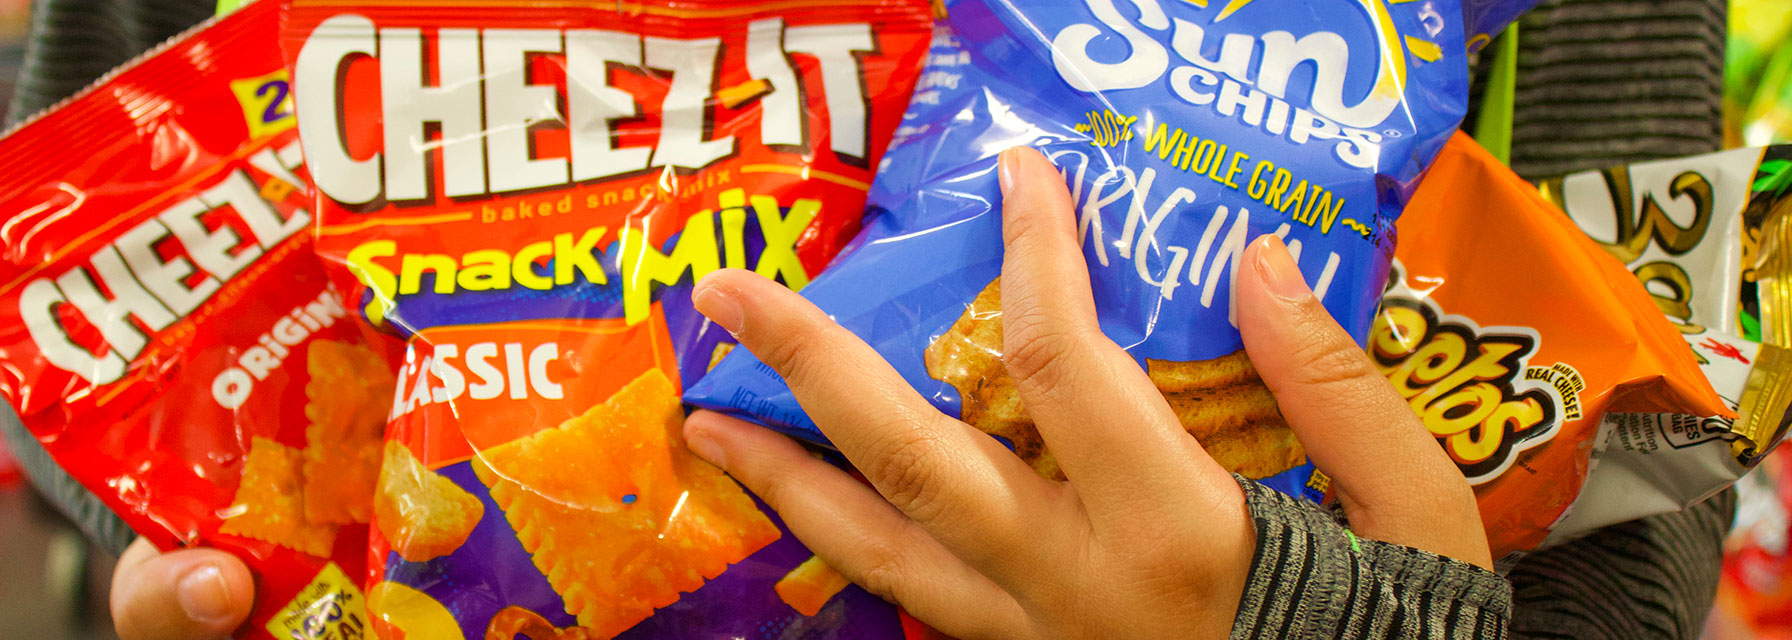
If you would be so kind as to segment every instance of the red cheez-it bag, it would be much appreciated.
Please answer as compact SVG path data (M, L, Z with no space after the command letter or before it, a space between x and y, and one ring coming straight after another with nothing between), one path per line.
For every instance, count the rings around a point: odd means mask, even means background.
M375 635L396 638L657 638L900 637L894 608L848 583L807 551L755 497L684 448L682 392L735 344L731 336L693 310L689 295L694 281L719 268L746 268L796 289L806 285L859 230L869 183L918 79L931 33L930 7L920 0L670 1L635 3L557 1L422 3L409 0L289 0L283 44L293 71L298 126L318 195L317 250L368 324L409 339L399 370L375 504L367 598Z
M255 573L258 600L239 638L352 638L367 626L359 584L365 564L366 532L396 349L370 346L317 263L308 231L312 207L276 38L277 6L263 1L187 34L0 139L0 391L55 460L160 549L212 546L240 555Z

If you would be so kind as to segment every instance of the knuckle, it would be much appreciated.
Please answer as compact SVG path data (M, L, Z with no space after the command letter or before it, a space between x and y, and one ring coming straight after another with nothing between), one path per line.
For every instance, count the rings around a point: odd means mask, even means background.
M905 420L893 425L871 446L872 460L864 469L886 500L916 521L925 522L937 517L945 509L941 499L944 492L938 481L941 459L939 438L917 422Z
M800 490L802 486L796 476L780 465L745 465L740 468L729 470L728 474L762 500L775 511L787 511L804 503Z
M801 361L806 342L795 338L794 332L784 330L767 331L752 335L753 343L750 347L756 356L788 378L791 374L790 369Z
M789 386L799 388L826 381L824 368L831 363L839 361L832 338L826 327L789 327L771 336L769 340L761 339L761 346L754 350L761 359L779 372Z
M904 582L906 574L904 553L893 545L883 542L868 541L859 548L859 558L852 581L873 594L890 601L897 601L899 591Z
M1296 382L1302 386L1319 387L1351 386L1363 384L1367 381L1378 381L1382 379L1365 355L1352 343L1347 346L1328 336L1313 336L1319 339L1305 341L1294 359L1300 365L1297 370Z
M1071 356L1084 339L1080 331L1064 326L1062 322L1044 317L1038 313L1023 313L1010 316L1005 327L1004 352L1003 360L1011 376L1019 383L1030 385L1036 390L1047 393L1067 382L1072 374Z

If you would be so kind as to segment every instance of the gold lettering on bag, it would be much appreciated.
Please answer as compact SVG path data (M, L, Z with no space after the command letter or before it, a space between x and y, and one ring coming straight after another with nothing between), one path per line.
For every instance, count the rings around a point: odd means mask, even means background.
M1522 452L1552 439L1562 419L1579 418L1579 374L1564 364L1558 369L1525 365L1538 350L1539 340L1534 331L1512 328L1481 328L1464 318L1444 315L1432 301L1392 294L1384 298L1369 339L1368 352L1376 366L1454 460L1471 484L1484 484L1502 475ZM1573 411L1565 410L1563 398L1573 397Z

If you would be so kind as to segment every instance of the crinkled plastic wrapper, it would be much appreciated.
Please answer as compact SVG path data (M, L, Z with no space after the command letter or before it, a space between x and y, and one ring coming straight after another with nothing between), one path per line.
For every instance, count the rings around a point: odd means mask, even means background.
M1778 146L1743 149L1578 173L1542 183L1542 191L1607 252L1626 265L1696 355L1702 372L1735 416L1679 413L1617 413L1605 416L1595 448L1596 465L1572 510L1556 528L1551 541L1564 539L1604 525L1682 509L1734 483L1783 439L1792 390L1786 347L1792 334L1792 289L1788 289L1788 215L1792 213L1792 148Z
M1589 474L1611 474L1611 461L1601 459L1613 416L1627 413L1706 415L1722 420L1735 416L1703 376L1695 355L1636 278L1538 193L1466 136L1458 135L1438 158L1401 221L1396 266L1367 348L1372 359L1474 486L1493 556L1506 568L1531 549L1591 528L1566 521L1571 504L1606 510L1631 509L1653 498L1646 483L1620 481L1606 493L1586 493L1617 476L1596 482Z
M238 638L355 637L369 627L359 587L397 344L363 334L314 257L309 229L313 205L295 129L288 77L276 45L278 8L260 2L165 45L0 139L0 391L56 462L162 550L207 545L242 556L256 577L256 603Z
M843 581L801 545L756 498L683 447L681 393L733 346L732 338L692 309L693 281L723 266L749 269L797 289L805 286L859 230L868 185L918 79L932 27L927 3L892 0L797 1L762 5L715 1L626 3L469 2L427 7L413 2L289 0L284 44L295 81L295 109L317 190L317 250L368 325L409 339L393 396L374 508L367 595L376 635L417 638L667 638L900 637L895 607Z
M1523 14L1539 4L1541 0L1461 0L1468 52L1475 53L1483 49L1510 24L1516 21Z
M1395 222L1424 170L1463 116L1467 90L1460 6L1454 2L1399 4L1376 1L1308 3L1294 10L1273 3L1091 2L1074 4L968 0L949 4L919 88L873 186L866 231L802 294L867 342L936 407L1002 440L1046 477L1061 477L1002 365L999 274L1002 256L996 155L1013 145L1034 145L1059 167L1071 191L1102 329L1147 369L1186 427L1223 466L1292 494L1323 498L1303 453L1243 351L1231 309L1233 281L1246 243L1263 233L1282 236L1323 304L1357 340L1366 340L1395 248ZM780 378L744 351L731 355L685 397L695 405L739 415L813 442L825 441Z

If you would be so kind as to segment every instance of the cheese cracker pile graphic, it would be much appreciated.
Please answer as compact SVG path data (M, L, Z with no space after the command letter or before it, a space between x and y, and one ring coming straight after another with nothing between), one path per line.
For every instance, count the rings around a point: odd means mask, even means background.
M627 629L769 543L781 535L732 478L682 448L683 413L674 387L661 371L651 370L599 405L560 426L480 453L474 467L534 560L584 628L606 638Z

